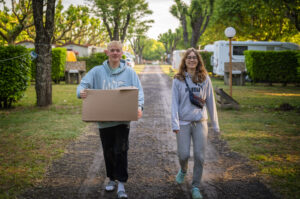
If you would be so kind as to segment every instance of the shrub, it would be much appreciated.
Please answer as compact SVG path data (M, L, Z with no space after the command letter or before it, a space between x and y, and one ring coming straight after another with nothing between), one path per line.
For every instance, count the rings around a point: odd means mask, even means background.
M52 69L51 76L52 80L56 83L59 83L61 77L64 77L64 72L66 61L66 49L64 48L53 48L52 51ZM31 64L31 81L33 81L35 79L36 75L36 64L34 59ZM34 51L36 49L32 48L28 50L30 51Z
M213 72L213 66L211 64L211 57L213 53L211 52L209 52L201 51L200 54L203 59L205 65L205 69L206 68L208 72Z
M95 53L88 57L80 57L79 56L78 61L86 61L86 68L87 72L95 66L99 65L103 65L102 64L107 58L108 60L108 57L104 52L102 53Z
M285 84L289 83L293 83L297 82L297 69L298 65L296 56L299 51L244 51L245 56L245 60L247 71L251 79L255 82L268 82L271 84L276 82Z
M61 77L64 77L64 73L66 61L66 48L56 48L52 49L52 69L51 76L52 80L56 83L59 83Z
M15 102L21 99L25 91L29 84L30 76L30 71L31 61L29 52L25 47L21 46L14 46L8 45L10 46L0 46L0 60L0 108L10 108L13 102Z

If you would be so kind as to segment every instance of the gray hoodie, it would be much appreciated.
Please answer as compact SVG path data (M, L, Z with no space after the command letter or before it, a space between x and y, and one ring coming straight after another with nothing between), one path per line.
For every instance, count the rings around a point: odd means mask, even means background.
M188 124L194 121L206 120L208 119L207 110L208 110L213 129L216 131L219 131L219 126L217 112L212 84L209 75L204 82L195 84L192 81L191 77L186 72L186 80L190 88L194 94L200 97L205 100L205 104L202 110L197 107L190 102L188 89L184 81L180 81L179 79L174 79L172 87L172 130L180 130L180 125Z

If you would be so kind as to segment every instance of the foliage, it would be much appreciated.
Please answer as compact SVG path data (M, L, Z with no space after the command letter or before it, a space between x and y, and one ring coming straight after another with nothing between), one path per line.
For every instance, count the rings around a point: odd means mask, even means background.
M3 7L3 10L0 10L0 37L4 40L9 44L14 44L17 39L22 32L32 26L33 26L32 9L32 5L31 0L20 0L17 2L13 0L11 0L11 8L10 8L5 4L9 1L0 1L0 6Z
M188 36L189 34L187 24L187 13L188 7L185 3L180 0L174 0L175 4L171 6L170 11L171 14L180 20L182 32L184 43L184 49L188 47L188 43L189 39Z
M147 43L147 37L143 35L138 35L135 37L133 37L129 40L132 48L137 59L137 63L141 64L143 59L143 51Z
M99 19L94 17L90 17L90 9L86 6L79 5L77 6L71 5L63 12L62 0L59 0L56 7L55 22L55 28L53 42L62 44L66 43L87 44L101 45L108 40L108 36L103 25Z
M205 66L206 70L209 72L213 72L213 66L211 64L211 57L213 53L211 52L201 51L199 52L201 56L203 59Z
M125 40L129 26L133 26L137 23L140 23L145 16L152 14L152 11L148 9L148 3L144 0L90 0L94 3L96 10L95 12L97 16L101 17L104 24L109 35L110 40L119 40L123 42ZM143 21L146 23L151 22L148 20Z
M245 61L248 73L251 79L255 82L267 82L271 83L278 82L282 83L285 85L288 83L293 83L297 81L297 69L298 65L296 56L299 51L245 51Z
M86 61L86 68L87 72L93 68L95 66L102 65L103 62L108 59L108 56L104 53L95 53L90 56L88 57L80 57L79 56L78 61Z
M181 34L181 29L176 29L174 34L170 28L167 33L164 33L159 35L159 39L158 41L162 42L166 50L166 53L170 55L170 59L167 59L167 62L170 63L171 63L172 58L173 54L172 52L176 49L177 45L180 40L182 33Z
M63 78L64 76L65 67L66 61L66 54L67 56L66 48L55 48L53 49L52 50L52 65L51 76L52 80L56 83L59 83L62 76Z
M175 4L171 7L170 11L172 15L176 17L180 20L182 28L183 28L183 37L185 42L185 47L188 47L187 41L188 41L190 37L190 46L196 48L199 38L204 32L206 29L210 20L211 16L213 12L213 5L215 0L192 0L190 6L188 6L180 0L175 0ZM191 36L189 36L188 27L188 26L192 28L192 32Z
M210 39L210 42L225 39L224 31L226 27L231 26L235 28L237 32L235 39L238 40L249 40L268 41L272 40L279 41L287 41L299 33L295 26L287 16L289 5L291 9L299 9L299 0L293 1L285 0L272 0L274 1L264 0L243 1L235 0L216 0L215 7L211 23L205 36L206 38L211 36L211 32L219 36L214 39ZM285 1L289 1L289 4L282 3ZM203 39L203 41L208 39Z
M144 59L149 60L160 60L164 57L164 53L165 51L164 47L162 43L157 41L153 39L149 39L146 41L147 43L144 49L143 54Z
M30 78L30 56L26 48L21 46L14 46L8 45L10 46L0 46L0 60L6 60L0 62L0 108L11 108L12 103L16 102L22 98L25 91L28 86Z

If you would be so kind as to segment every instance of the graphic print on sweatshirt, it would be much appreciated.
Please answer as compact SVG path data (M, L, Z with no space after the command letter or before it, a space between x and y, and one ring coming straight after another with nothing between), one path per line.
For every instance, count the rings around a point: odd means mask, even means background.
M103 80L103 90L108 90L115 89L119 87L121 87L125 85L125 81L120 80L118 81L114 81L116 80L109 81Z

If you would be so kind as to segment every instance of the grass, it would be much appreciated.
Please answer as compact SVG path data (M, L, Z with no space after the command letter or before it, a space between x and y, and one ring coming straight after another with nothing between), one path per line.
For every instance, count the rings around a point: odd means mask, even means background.
M259 172L258 175L268 184L282 195L282 198L299 198L300 196L300 137L300 88L293 85L289 85L285 88L280 85L268 86L265 84L260 84L252 85L248 83L244 86L233 86L233 98L240 103L241 110L224 110L218 109L219 121L223 139L227 141L231 149L247 157L251 162L254 167L258 168ZM223 80L212 78L213 87L221 87L229 94L229 87L224 84ZM283 111L277 110L282 103L287 103L296 108L290 111ZM174 74L169 64L161 67L170 77Z
M138 75L140 73L144 70L145 65L141 65L139 64L138 66L138 64L134 66L134 69Z
M86 125L81 119L81 100L77 99L75 95L76 89L76 85L53 85L53 105L46 108L37 108L35 105L36 99L34 86L30 86L27 90L23 99L16 104L15 108L7 110L0 110L0 198L13 198L22 190L42 180L44 174L48 165L55 159L61 156L64 151L67 144L78 136L83 130Z

